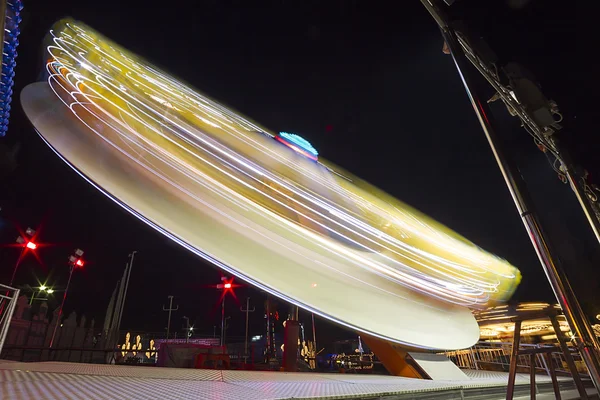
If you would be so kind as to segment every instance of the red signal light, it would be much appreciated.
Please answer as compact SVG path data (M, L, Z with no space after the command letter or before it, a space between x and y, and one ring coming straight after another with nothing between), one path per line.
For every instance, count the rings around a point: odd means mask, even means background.
M79 267L83 267L84 266L84 262L80 259L77 259L75 263L75 265Z
M27 248L31 250L35 250L37 248L37 244L33 243L35 242L28 241L26 245Z
M225 289L230 289L232 288L232 284L230 283L226 283L223 285Z

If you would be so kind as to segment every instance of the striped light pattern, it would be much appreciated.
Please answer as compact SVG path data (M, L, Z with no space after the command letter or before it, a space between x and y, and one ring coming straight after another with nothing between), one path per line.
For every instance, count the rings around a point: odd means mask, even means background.
M394 296L402 290L443 303L473 308L481 308L509 298L520 281L520 272L506 261L488 253L454 232L387 194L348 174L321 158L314 162L318 153L309 143L294 135L275 134L221 105L127 51L80 23L64 19L56 24L48 37L46 64L49 86L92 136L98 137L122 157L137 165L164 185L197 205L198 210L210 210L220 216L222 225L241 226L256 237L257 245L270 247L278 254L289 250L289 257L336 273L354 287ZM242 259L229 266L234 273L279 296L341 323L352 317L330 314L327 306L314 306L293 295L282 292L268 282L269 276L255 278L246 272L248 268ZM291 152L272 138L284 139L306 153ZM241 210L252 218L242 221L237 219L232 209ZM326 290L326 282L315 282L307 290ZM106 127L119 136L119 142L105 135ZM272 233L286 232L286 241ZM183 180L193 183L193 187L183 185ZM357 273L347 272L352 267ZM332 304L338 300L332 295ZM227 249L234 252L244 249Z

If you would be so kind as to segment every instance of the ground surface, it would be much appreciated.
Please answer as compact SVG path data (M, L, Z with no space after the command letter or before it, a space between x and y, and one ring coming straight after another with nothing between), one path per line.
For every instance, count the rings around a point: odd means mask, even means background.
M0 361L0 399L7 399L162 399L214 399L245 400L322 398L333 399L416 398L423 399L446 398L501 398L507 381L507 373L465 370L470 379L462 381L433 381L374 375L237 371L179 369L52 362L36 363L25 363ZM522 395L528 393L529 377L520 373L517 378L518 392ZM548 393L550 379L539 374L536 380L542 393ZM567 378L561 378L561 386L565 386L565 398L577 398L568 386L570 382Z

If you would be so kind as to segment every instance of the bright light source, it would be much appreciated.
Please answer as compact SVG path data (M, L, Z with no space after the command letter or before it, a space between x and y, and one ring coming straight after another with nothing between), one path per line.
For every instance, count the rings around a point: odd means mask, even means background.
M232 286L232 284L230 283L226 283L223 285L225 289L230 289Z
M42 285L39 287L40 291L44 291L48 288L44 285Z
M80 259L77 259L75 263L75 265L80 266L78 267L82 267L84 266L84 262Z
M54 290L52 289L48 289L45 291L49 294L55 293L54 292Z
M34 250L38 247L37 246L34 242L29 241L28 243L27 241L26 247L32 250Z

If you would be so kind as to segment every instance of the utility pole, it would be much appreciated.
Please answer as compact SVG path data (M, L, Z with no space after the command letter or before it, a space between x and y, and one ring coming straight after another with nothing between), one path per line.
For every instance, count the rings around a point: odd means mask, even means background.
M245 337L244 358L244 363L246 363L248 352L248 337L249 317L249 313L255 311L255 307L249 308L249 303L250 299L251 298L247 297L246 306L246 308L240 307L240 311L241 311L246 313L246 324Z
M179 307L173 308L173 297L175 296L170 295L168 296L169 300L169 308L165 308L163 305L163 311L168 311L168 316L167 335L167 340L168 340L170 332L170 327L171 315L172 311L174 311L178 310Z
M221 316L221 329L220 344L221 348L225 343L224 344L225 336L224 338L225 330L225 297L224 295L222 299Z

